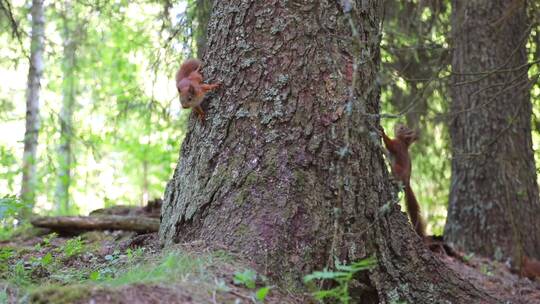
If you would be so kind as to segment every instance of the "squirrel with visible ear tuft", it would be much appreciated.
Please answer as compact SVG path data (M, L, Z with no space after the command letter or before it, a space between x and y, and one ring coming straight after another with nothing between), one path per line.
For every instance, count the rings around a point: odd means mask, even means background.
M205 114L201 106L203 100L206 93L220 86L220 83L210 84L204 84L202 74L198 71L201 67L201 61L197 59L188 59L180 67L176 75L176 84L180 99L180 102L183 108L193 108L197 113L202 124L204 121Z
M404 186L405 200L406 206L413 226L418 235L422 237L426 237L425 227L425 223L421 215L420 207L410 185L411 169L411 161L408 149L411 144L418 139L418 133L402 124L396 124L394 129L395 139L391 139L384 133L384 129L380 128L380 132L387 150L389 151L392 165L392 172L396 179L402 182Z

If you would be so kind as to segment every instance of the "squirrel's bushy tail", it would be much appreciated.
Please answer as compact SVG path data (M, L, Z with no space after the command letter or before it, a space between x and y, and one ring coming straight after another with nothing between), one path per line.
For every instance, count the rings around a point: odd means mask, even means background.
M409 215L413 226L418 235L422 237L426 237L425 227L425 223L421 215L420 208L415 196L409 183L407 183L404 188L405 195L405 199L407 211Z
M200 67L201 65L201 61L197 59L193 58L186 60L181 66L177 73L176 78L177 82L182 79L185 78L189 77L189 76L193 71L197 71Z

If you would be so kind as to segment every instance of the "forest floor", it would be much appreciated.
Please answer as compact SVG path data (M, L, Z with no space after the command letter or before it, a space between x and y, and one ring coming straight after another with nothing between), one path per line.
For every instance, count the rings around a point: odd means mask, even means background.
M61 236L42 229L28 228L0 242L0 303L220 303L317 303L305 290L287 290L274 286L263 276L253 271L254 267L240 256L224 250L211 252L201 243L181 244L163 251L159 247L156 233L141 235L131 232L103 232L99 231L87 232L77 236ZM475 286L508 303L540 303L540 283L521 278L510 272L505 264L474 256L465 256L462 260L434 253L447 265Z
M43 230L33 228L8 240L0 242L0 303L159 303L310 303L308 294L288 292L271 285L265 277L254 272L249 263L231 253L223 251L208 252L202 244L193 243L180 245L160 251L157 240L157 233L147 234L141 237L131 232L88 232L76 237L66 237L55 234L43 234Z
M438 255L439 257L446 265L457 273L464 279L470 282L476 287L485 291L492 296L499 299L505 303L520 304L540 304L540 282L538 277L535 282L525 278L521 278L509 270L509 266L505 263L494 261L487 258L468 255L464 255L464 261L451 257Z

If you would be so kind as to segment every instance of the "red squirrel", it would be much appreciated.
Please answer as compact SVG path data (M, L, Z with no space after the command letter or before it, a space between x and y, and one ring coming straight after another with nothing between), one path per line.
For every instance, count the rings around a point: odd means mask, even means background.
M520 271L520 276L529 278L529 279L533 280L536 278L540 278L540 262L534 259L528 258L527 256L523 255L522 257L522 261Z
M198 71L201 67L201 61L197 59L187 59L180 67L176 75L176 84L180 99L180 102L183 108L192 108L197 112L200 122L204 122L205 113L201 106L203 100L206 93L220 86L220 83L210 84L204 84L202 74Z
M395 139L391 139L386 135L381 126L380 131L387 150L389 151L392 165L392 172L396 179L402 182L404 186L405 200L406 206L412 223L415 230L419 236L426 237L425 224L420 212L420 208L415 196L410 185L411 169L411 161L408 149L411 144L419 138L417 132L401 124L396 124L394 129Z

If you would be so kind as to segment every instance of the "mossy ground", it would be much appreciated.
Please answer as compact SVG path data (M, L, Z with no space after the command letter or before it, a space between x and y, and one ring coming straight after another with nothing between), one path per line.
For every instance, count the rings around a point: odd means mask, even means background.
M245 284L234 282L234 275L251 267L239 257L223 251L209 251L201 244L186 244L163 250L157 246L156 237L150 237L148 242L137 248L130 248L130 241L135 234L118 232L90 232L77 237L62 237L58 235L35 231L31 234L20 234L8 241L0 242L0 303L88 303L92 301L96 303L304 303L309 302L308 298L300 294L294 296L274 286L262 276L257 277L255 287L248 288ZM270 287L270 292L262 299L257 299L257 291L264 287Z

